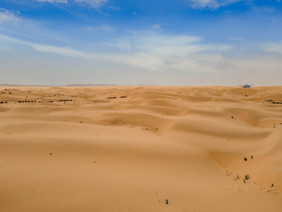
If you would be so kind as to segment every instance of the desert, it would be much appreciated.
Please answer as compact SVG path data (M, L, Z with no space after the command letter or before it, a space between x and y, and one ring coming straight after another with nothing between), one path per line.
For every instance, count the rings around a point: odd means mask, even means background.
M133 86L83 87L1 86L0 94L0 212L17 212L21 211L36 212L64 212L145 211L149 212L164 211L174 212L207 211L282 211L282 86L243 88L232 86L191 87L187 86Z

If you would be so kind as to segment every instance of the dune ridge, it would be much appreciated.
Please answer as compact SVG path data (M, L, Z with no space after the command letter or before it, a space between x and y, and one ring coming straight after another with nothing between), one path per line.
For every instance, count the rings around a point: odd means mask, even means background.
M282 87L258 87L247 89L232 87L164 87L160 86L142 87L130 87L124 86L110 87L16 87L2 86L0 92L0 117L0 211L7 212L30 211L124 211L278 211L282 209Z

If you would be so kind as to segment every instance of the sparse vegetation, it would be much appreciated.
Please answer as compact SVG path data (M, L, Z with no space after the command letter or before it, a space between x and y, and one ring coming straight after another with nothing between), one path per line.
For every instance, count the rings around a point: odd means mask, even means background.
M246 176L245 174L245 180L249 180L250 178L251 177L247 174Z
M113 96L115 97L107 97L107 99L116 99L118 97Z
M282 104L282 100L280 100L276 101L271 99L268 99L264 101L274 104Z

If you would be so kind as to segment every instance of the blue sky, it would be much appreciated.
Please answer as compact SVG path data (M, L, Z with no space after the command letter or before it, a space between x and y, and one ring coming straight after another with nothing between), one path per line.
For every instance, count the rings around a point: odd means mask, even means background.
M0 84L36 84L57 85L77 83L136 85L237 85L245 83L252 83L256 85L282 85L282 2L275 0L170 0L163 1L111 0L0 0Z

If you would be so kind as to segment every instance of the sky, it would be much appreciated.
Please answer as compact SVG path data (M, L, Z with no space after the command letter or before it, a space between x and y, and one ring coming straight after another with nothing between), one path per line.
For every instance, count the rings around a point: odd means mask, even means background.
M181 86L210 85L228 85L235 86L247 83L257 86L282 85L282 0L235 0L60 0L0 0L0 84L43 85L90 84L143 85L177 85Z

